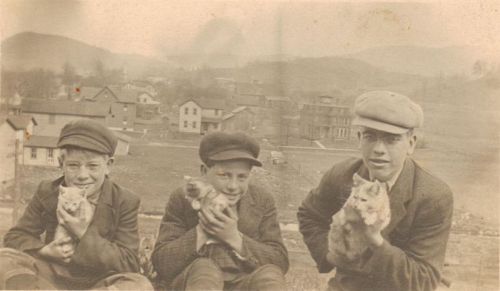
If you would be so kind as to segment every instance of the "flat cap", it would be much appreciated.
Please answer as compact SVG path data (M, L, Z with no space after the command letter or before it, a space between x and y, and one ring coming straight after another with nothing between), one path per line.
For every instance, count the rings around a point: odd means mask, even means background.
M262 166L262 163L257 159L260 151L260 147L257 141L250 136L243 133L212 132L202 138L199 149L199 156L204 163L208 165L212 162L231 160L246 160L255 166Z
M372 91L363 94L358 97L355 102L354 109L355 117L352 124L354 125L363 126L390 133L397 134L401 134L406 132L411 129L418 128L423 125L423 112L420 106L412 101L406 96L396 93L388 91Z
M89 119L82 119L80 120L72 121L65 125L61 131L57 146L61 148L68 146L72 146L113 156L117 143L117 138L113 132L100 123Z

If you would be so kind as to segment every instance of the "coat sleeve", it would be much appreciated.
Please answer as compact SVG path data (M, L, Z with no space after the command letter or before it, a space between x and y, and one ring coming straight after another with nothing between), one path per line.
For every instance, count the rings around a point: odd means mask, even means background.
M451 191L446 186L446 190L429 191L430 195L420 204L410 234L408 242L401 248L391 245L387 240L378 248L374 250L372 255L363 267L364 271L368 272L382 290L434 290L440 282L440 272L444 262L446 247L452 222L453 198Z
M97 271L116 273L131 272L139 272L138 250L139 244L138 221L138 214L140 203L140 199L134 196L134 198L124 199L118 211L119 216L117 229L113 240L108 240L100 235L97 227L90 227L80 240L75 250L75 253L72 258L72 263L87 268Z
M297 216L299 224L299 230L303 236L304 241L310 252L312 257L316 263L320 273L326 273L331 271L334 267L327 261L326 256L328 252L328 235L333 214L340 210L343 204L339 187L335 186L335 169L333 168L324 174L318 187L310 191L298 210Z
M153 265L159 276L161 278L167 282L170 282L188 266L193 261L197 258L196 245L196 232L195 227L188 225L183 213L185 208L183 194L181 190L177 190L172 193L166 207L165 213L162 219L157 240L152 255L152 259Z
M277 210L275 206L274 200L270 197L263 202L266 208L263 217L259 226L259 231L260 235L258 240L254 239L247 235L243 234L243 250L244 260L248 263L247 265L251 270L266 264L273 264L281 268L284 274L288 271L289 265L288 253L283 243L280 229L277 217Z
M41 239L40 235L46 231L46 222L43 218L45 211L40 199L40 193L41 183L37 191L23 213L22 217L18 220L17 224L6 233L4 237L4 246L28 252L33 251L37 251L45 245Z

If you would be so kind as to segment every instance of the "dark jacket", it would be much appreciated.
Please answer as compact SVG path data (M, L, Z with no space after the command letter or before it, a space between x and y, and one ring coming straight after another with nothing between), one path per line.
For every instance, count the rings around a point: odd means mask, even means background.
M138 250L139 244L138 221L138 214L140 199L135 195L106 178L103 184L102 189L93 218L88 229L79 242L68 268L71 273L78 277L85 277L97 280L114 273L139 272ZM64 180L63 176L55 181L45 181L41 183L22 216L14 227L8 231L4 238L4 246L20 250L35 255L38 250L53 240L56 228L58 224L56 213L58 198L59 186ZM41 234L45 234L45 240L41 239Z
M442 268L450 229L453 207L453 197L451 191L447 185L421 168L412 159L407 159L400 175L390 192L391 223L381 232L385 240L381 247L369 252L363 259L350 265L332 266L326 259L328 248L328 235L332 215L340 209L349 195L352 185L352 177L355 172L368 179L368 171L361 159L350 159L334 166L324 175L318 187L312 190L299 208L298 215L300 231L320 272L325 273L337 268L336 276L329 284L341 290L382 290L386 291L423 290L434 290L440 281L440 272Z
M288 270L289 264L287 251L283 243L277 217L277 211L272 197L269 193L258 187L251 185L238 203L238 229L243 235L243 245L245 256L245 265L250 270L265 264L273 264L281 268L284 273ZM153 263L161 279L169 283L200 255L196 251L196 226L198 222L197 212L193 210L190 204L184 196L183 190L180 188L173 192L167 204L165 213L162 220L157 241L152 256Z

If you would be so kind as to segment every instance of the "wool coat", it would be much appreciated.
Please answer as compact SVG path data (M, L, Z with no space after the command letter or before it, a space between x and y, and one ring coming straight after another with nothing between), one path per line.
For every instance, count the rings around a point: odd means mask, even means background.
M352 158L335 165L324 175L318 187L311 191L300 206L298 212L299 229L309 250L321 273L326 273L336 268L335 277L330 280L329 285L334 290L382 290L386 291L425 290L434 290L440 282L447 243L452 222L453 202L452 192L446 184L426 171L410 158L405 161L402 171L389 193L391 216L390 224L381 232L385 242L378 248L368 250L360 260L353 262L344 262L335 267L326 260L328 249L328 235L333 214L340 210L350 194L353 174L357 173L364 178L368 178L368 170L361 159Z

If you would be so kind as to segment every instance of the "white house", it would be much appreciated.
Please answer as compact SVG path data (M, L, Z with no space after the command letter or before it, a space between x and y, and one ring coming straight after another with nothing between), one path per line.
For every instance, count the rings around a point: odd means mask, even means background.
M23 160L25 165L41 166L45 166L58 167L58 157L60 153L57 145L58 137L50 136L33 136L24 144L24 155Z
M221 125L224 109L224 100L214 100L201 98L199 99L189 99L181 103L179 107L179 132L196 133L204 133L216 130L221 130Z
M17 154L18 164L23 164L23 147L26 140L31 138L33 133L33 127L37 124L35 119L33 117L26 115L10 115L0 117L0 176L0 190L3 190L11 185L12 185L15 174L16 144L16 139L18 143Z

